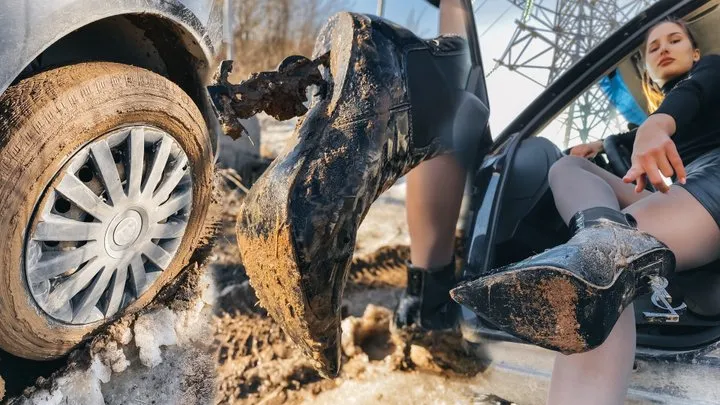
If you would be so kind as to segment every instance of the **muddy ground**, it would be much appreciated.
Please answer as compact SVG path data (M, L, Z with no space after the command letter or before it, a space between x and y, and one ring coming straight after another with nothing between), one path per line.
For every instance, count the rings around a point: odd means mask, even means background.
M501 399L487 395L483 371L487 363L479 352L469 346L456 333L414 334L391 334L389 320L405 283L403 263L409 256L408 239L404 218L404 184L402 180L382 196L371 209L359 232L356 254L344 300L343 340L343 369L339 378L332 380L322 379L281 330L258 304L245 274L235 237L235 216L244 196L244 180L231 170L222 170L218 176L221 191L217 203L219 227L211 252L202 264L190 266L179 280L142 312L121 318L66 357L52 362L31 362L0 353L0 393L6 388L5 404L41 405L160 404L376 404L505 404ZM271 155L282 145L282 140L262 145L264 154Z
M410 255L407 245L383 246L370 253L360 252L353 263L345 298L343 329L343 355L344 365L341 376L335 380L321 379L281 330L256 303L243 271L234 236L232 222L226 222L215 253L217 260L213 265L218 291L225 291L217 302L213 333L217 364L216 403L251 404L311 403L328 404L347 401L352 398L352 403L418 403L418 396L406 396L404 388L410 387L420 395L433 395L432 403L477 403L483 393L471 391L469 382L482 370L485 363L475 356L472 349L464 345L459 335L450 333L403 336L391 334L389 328L390 316L405 283L403 263ZM371 245L375 238L365 236L376 228L365 225L359 241ZM237 202L228 205L236 210ZM452 389L454 383L458 385L457 391ZM440 395L440 391L454 391Z
M389 229L388 212L392 207L401 212L405 208L393 200L393 193L402 194L402 183L388 193L369 216L360 233L358 250L345 296L343 331L344 366L340 377L334 380L322 379L281 330L257 303L244 271L234 236L234 215L242 201L243 191L223 179L221 225L212 252L204 265L189 268L182 279L142 313L122 318L66 358L48 363L30 362L3 356L0 373L11 376L5 403L35 405L84 404L324 404L347 403L439 404L502 403L484 394L482 371L486 363L454 333L392 335L389 330L389 320L405 282L403 263L409 256L408 245L391 243L406 239L404 230L383 235L390 243L377 247L379 223Z

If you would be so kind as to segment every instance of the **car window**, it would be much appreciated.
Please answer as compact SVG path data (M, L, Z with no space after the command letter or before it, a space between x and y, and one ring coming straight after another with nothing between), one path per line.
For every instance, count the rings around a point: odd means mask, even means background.
M620 0L596 2L573 2L473 0L473 4L487 78L487 82L491 112L490 123L493 134L498 134L542 92L546 86L559 78L565 71L626 22L651 5L656 0ZM607 101L607 96L601 88L595 87L584 92L570 108L549 124L543 134L562 148L588 140L596 139L610 133L625 130L628 118L611 108L606 111L598 111ZM606 90L617 84L611 76L602 83ZM599 121L610 119L607 123Z
M550 140L562 150L584 143L602 139L610 135L625 132L636 126L640 125L647 117L645 102L640 85L640 77L635 69L627 69L633 66L631 61L625 61L607 75L601 78L589 88L580 94L559 114L536 134Z

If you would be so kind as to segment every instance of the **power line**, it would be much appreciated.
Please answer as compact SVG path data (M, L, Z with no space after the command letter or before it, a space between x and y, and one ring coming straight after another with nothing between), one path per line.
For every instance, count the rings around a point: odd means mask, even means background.
M628 20L650 5L655 0L507 0L522 11L522 18L516 22L516 28L506 48L489 75L502 66L513 72L542 85L551 83L592 49L596 45ZM565 147L570 141L579 138L586 142L592 133L604 133L615 118L615 112L606 96L598 86L593 86L568 107L560 119L565 119Z

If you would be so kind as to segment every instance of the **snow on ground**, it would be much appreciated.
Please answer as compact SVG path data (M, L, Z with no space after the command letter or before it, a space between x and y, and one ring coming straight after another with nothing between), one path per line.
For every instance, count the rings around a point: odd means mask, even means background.
M247 283L218 283L217 274L235 277L240 265L234 238L232 215L226 213L224 226L226 231L220 238L210 265L193 271L197 278L194 297L180 307L168 301L140 314L121 318L107 331L70 357L66 368L26 390L24 395L8 400L11 405L195 404L234 403L374 404L379 403L408 404L467 404L480 403L484 381L470 353L461 348L456 336L450 342L438 337L424 345L416 344L408 345L392 337L388 329L388 318L401 290L399 285L350 289L345 298L351 300L348 317L343 322L344 335L343 342L347 362L341 377L334 381L322 380L308 367L289 340L261 315L243 312L238 316L217 312L218 303L246 301L244 308L252 308L254 300L235 296L249 292ZM405 183L403 178L374 204L359 231L356 255L365 256L384 246L409 244L405 216ZM267 117L260 117L262 136L260 150L265 157L278 154L295 126L294 122L275 122ZM225 203L228 211L235 209L238 202ZM274 347L269 351L260 346L261 341ZM452 364L463 364L458 372ZM238 325L239 321L258 325ZM285 372L280 378L270 375Z
M175 310L162 306L139 315L120 320L104 335L92 342L82 355L90 357L69 362L68 367L50 380L48 386L31 388L28 395L9 400L9 404L34 405L89 405L124 404L211 404L214 397L213 388L214 360L210 348L210 323L214 292L212 280L202 271L198 285L203 293L197 295L186 310Z

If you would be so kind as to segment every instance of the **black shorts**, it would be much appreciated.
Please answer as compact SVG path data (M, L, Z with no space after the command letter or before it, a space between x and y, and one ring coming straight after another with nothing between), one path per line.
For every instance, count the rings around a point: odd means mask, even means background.
M686 184L674 183L685 189L699 201L712 216L720 228L720 147L702 155L686 166L686 174L687 172Z

